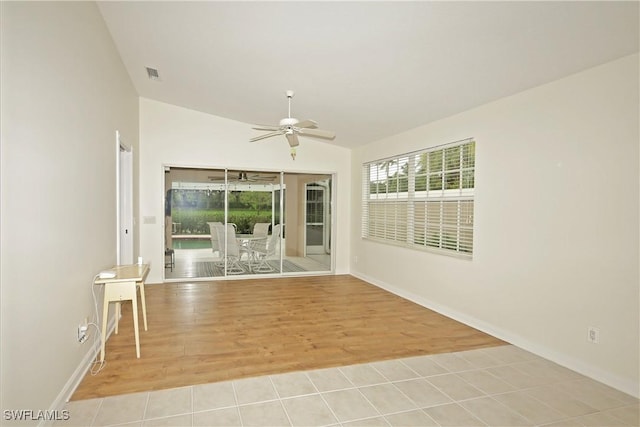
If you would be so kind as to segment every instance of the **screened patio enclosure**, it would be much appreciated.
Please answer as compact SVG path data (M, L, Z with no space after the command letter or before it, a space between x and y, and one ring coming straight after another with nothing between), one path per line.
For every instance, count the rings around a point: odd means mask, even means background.
M262 275L294 275L333 271L332 240L332 176L328 174L308 174L268 171L191 168L167 166L165 170L165 222L164 233L165 259L165 280L200 279ZM266 236L253 230L268 229Z

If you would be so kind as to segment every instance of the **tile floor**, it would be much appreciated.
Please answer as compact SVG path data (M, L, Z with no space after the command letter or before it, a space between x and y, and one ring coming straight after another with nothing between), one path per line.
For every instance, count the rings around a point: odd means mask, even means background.
M69 410L70 420L55 425L100 426L424 426L640 426L640 407L637 399L511 345L436 355L415 357L335 368L275 375L80 401L69 402L65 409Z
M219 258L215 257L210 248L206 249L175 249L175 263L173 268L164 268L165 279L180 279L211 278L210 274L205 274L197 269L197 263L219 261ZM329 255L309 255L305 257L287 257L285 258L308 272L327 272L331 271L331 260ZM253 274L248 272L245 276Z

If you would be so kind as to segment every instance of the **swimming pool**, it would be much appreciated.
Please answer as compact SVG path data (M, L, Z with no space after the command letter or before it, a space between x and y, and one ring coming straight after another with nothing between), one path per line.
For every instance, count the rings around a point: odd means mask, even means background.
M194 236L195 237L183 238L172 238L172 245L173 249L211 249L211 241L209 236L203 236L202 238L198 238Z

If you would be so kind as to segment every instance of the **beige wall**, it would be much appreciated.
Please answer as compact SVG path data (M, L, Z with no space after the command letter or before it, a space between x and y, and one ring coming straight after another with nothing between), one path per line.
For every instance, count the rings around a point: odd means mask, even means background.
M138 129L138 99L95 4L86 2L53 3L1 2L1 84L2 88L1 131L1 328L1 409L47 410L63 401L71 379L90 353L93 339L83 344L77 343L77 328L82 320L93 315L92 276L116 262L116 176L116 128L120 131L126 143L137 149Z
M285 219L286 227L285 234L286 238L285 243L285 256L303 256L303 249L299 244L301 232L301 213L300 205L301 201L299 188L301 184L300 180L294 175L286 174L284 178L286 189Z
M352 272L387 288L630 393L639 394L639 214L639 148L638 55L633 55L434 123L370 144L352 153ZM474 257L471 261L364 241L360 237L360 170L363 162L470 137L476 140L476 184ZM588 326L600 328L600 345L586 342Z
M297 149L296 159L292 160L286 138L274 138L258 143L249 143L249 138L256 135L249 124L239 122L143 98L140 105L140 142L141 146L140 187L140 253L152 263L149 283L163 282L164 212L164 165L174 166L261 171L282 171L294 173L335 173L338 179L343 179L346 183L350 178L350 150L322 142L304 138ZM351 186L334 187L337 203L336 222L336 272L348 273L350 238L348 231L351 203Z

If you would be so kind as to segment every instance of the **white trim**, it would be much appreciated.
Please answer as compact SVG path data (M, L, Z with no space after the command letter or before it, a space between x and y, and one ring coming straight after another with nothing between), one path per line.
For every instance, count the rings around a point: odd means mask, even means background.
M82 359L79 364L65 384L56 398L50 406L50 412L63 410L65 405L69 400L86 375L89 371L93 362L99 354L101 349L100 331L97 327L93 333L97 334L98 339L92 340L93 344ZM107 340L115 330L115 316L111 316L108 326L107 335ZM53 420L41 420L38 425L43 427L53 425Z
M507 342L590 378L637 398L640 398L640 383L602 369L550 348L531 341L525 338L491 324L422 297L392 285L367 276L358 272L350 271L352 275L387 291L455 320Z

